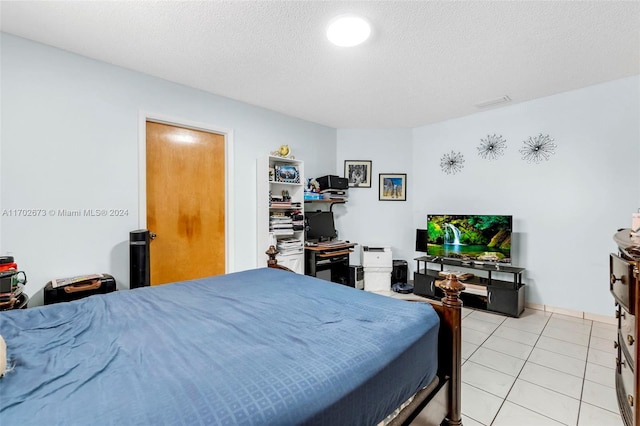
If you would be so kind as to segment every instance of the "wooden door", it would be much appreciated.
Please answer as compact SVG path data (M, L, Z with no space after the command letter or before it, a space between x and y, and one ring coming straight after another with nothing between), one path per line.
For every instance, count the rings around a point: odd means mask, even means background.
M150 271L151 285L181 281L226 273L225 272L225 139L223 135L146 121L146 189L147 229L157 236L150 242Z

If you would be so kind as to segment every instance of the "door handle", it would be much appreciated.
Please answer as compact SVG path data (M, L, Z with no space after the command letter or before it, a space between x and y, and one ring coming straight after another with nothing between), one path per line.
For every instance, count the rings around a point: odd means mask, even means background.
M157 234L153 232L150 232L149 235L150 240L153 240L157 238Z

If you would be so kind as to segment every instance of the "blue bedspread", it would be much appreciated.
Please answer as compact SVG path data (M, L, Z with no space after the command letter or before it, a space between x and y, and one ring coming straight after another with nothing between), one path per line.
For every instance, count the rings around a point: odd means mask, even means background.
M438 316L428 304L404 302L309 277L266 268L198 280L98 295L72 302L0 313L0 333L6 339L8 358L15 368L0 380L0 422L1 426L70 424L209 425L291 425L295 424L374 425L419 389L430 382L436 375Z

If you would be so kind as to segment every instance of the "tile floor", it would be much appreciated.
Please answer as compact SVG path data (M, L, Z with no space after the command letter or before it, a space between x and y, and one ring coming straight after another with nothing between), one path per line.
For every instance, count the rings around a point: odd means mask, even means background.
M462 412L464 426L541 425L590 425L599 426L623 424L618 409L615 388L615 352L613 346L617 328L613 325L528 309L517 319L464 308L463 312L462 355Z

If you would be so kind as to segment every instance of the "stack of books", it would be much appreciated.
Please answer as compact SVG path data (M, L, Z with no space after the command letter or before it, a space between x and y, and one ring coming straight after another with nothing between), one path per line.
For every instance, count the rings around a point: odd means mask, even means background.
M286 235L293 235L294 230L293 225L293 221L291 217L282 213L278 214L271 214L269 221L269 227L270 231L275 235L279 236Z
M293 238L284 238L282 239L278 239L277 244L277 248L280 252L281 255L285 256L295 254L303 253L304 249L303 242L301 239Z

